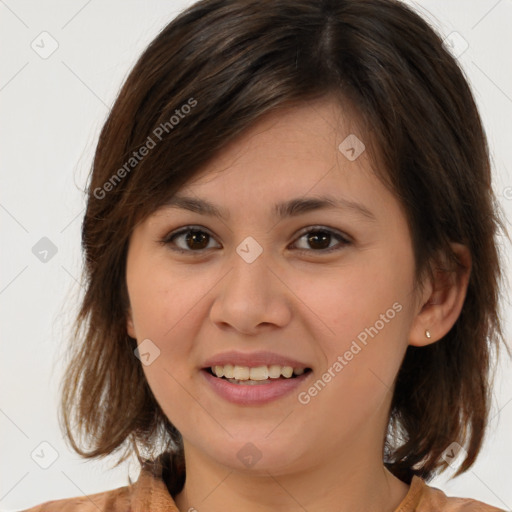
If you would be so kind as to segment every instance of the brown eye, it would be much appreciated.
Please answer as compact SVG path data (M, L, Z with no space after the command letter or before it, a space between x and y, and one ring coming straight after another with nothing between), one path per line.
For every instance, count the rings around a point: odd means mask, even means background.
M320 229L314 229L309 228L310 230L304 233L298 240L305 240L305 244L310 247L303 247L298 249L302 252L317 252L321 254L329 253L334 251L339 250L345 246L351 244L349 240L340 234L329 229L322 228ZM330 245L333 239L338 240L338 244Z
M206 248L209 237L207 233L200 231L192 230L187 232L187 236L185 238L185 244L191 249L197 249L201 250Z
M319 231L314 233L307 237L308 244L315 249L325 249L329 247L329 243L331 239L331 235L326 232Z
M188 227L170 235L160 242L165 245L173 245L172 249L181 252L200 252L209 248L208 244L213 238L210 234L203 230ZM176 242L177 239L179 243Z
M214 240L213 236L203 229L194 228L189 226L178 231L170 234L160 241L164 245L169 246L172 250L183 253L189 253L193 255L200 255L205 251L215 247L209 246L209 242ZM308 231L303 232L298 241L304 240L306 247L298 247L299 252L308 253L326 254L343 248L351 243L348 239L339 233L326 228L320 227L317 229L310 227ZM332 241L338 241L332 245Z

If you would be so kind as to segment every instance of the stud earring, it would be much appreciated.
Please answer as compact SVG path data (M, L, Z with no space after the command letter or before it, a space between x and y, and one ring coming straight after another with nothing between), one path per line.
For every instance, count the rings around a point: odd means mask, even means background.
M430 339L431 338L431 334L429 330L425 330L425 336Z

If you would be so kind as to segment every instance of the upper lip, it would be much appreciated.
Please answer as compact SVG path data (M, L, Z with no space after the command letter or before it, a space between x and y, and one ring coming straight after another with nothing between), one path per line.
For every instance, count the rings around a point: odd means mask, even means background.
M262 351L250 353L235 351L229 351L214 356L206 360L203 365L203 368L209 368L215 366L224 366L229 364L249 367L268 366L272 365L287 366L294 368L311 368L308 364L302 362L289 357L266 351Z

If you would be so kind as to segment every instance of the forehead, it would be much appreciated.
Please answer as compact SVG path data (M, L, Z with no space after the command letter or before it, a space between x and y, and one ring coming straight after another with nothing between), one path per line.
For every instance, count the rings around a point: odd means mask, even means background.
M361 132L357 117L350 107L344 108L336 100L324 99L275 111L263 117L219 152L195 178L181 188L177 195L206 199L211 198L214 203L221 203L218 214L228 218L231 207L249 211L273 203L273 215L278 215L284 211L284 203L293 199L326 196L348 203L368 204L367 213L372 209L388 210L392 205L396 208L396 200L375 175L370 158L364 144L365 135ZM274 206L280 202L282 207Z

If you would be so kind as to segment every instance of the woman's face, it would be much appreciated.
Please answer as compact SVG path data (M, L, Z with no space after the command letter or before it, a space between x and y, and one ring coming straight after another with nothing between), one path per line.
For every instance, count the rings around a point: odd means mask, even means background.
M419 309L413 294L414 262L410 235L404 215L395 197L373 176L362 136L335 102L327 99L267 116L217 156L196 180L180 190L179 195L210 203L222 213L223 218L169 204L138 225L132 234L127 259L127 283L131 309L127 332L137 340L147 381L164 412L185 438L185 452L226 467L255 471L270 471L275 475L344 458L364 464L382 457L382 445L395 378L407 347L410 330ZM210 374L206 368L212 365L227 373L231 364L240 384ZM309 207L303 202L327 196L340 203L327 207ZM249 384L246 377L264 378L270 370L271 378ZM300 376L287 378L290 365Z

